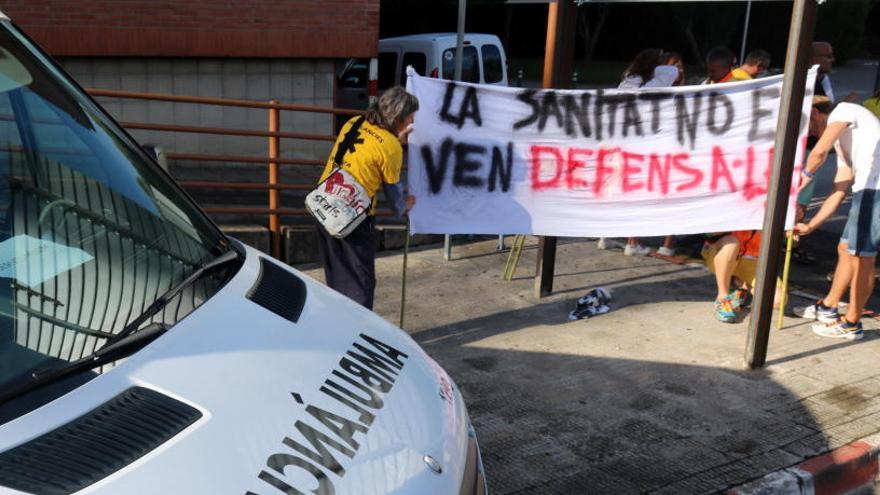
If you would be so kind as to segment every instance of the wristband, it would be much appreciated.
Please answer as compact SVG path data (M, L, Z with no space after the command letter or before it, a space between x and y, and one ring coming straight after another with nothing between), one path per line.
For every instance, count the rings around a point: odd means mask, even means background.
M815 172L809 172L805 167L801 172L803 176L807 178L813 178L815 174Z

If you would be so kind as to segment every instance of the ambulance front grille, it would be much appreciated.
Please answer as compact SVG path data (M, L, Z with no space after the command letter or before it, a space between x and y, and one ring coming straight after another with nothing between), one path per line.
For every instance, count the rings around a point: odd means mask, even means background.
M248 299L283 318L293 323L297 322L305 304L307 288L302 280L266 258L260 258L261 265L259 277L247 295Z
M70 494L93 484L137 460L197 421L202 415L200 411L182 402L147 388L133 387L82 416L45 434L0 454L0 485L29 493L52 495Z

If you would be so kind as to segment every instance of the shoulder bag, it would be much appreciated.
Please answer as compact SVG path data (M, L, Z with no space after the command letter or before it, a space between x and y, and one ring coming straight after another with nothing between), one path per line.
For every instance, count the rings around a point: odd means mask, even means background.
M342 168L342 162L345 154L357 138L359 129L365 118L361 117L355 121L338 147L334 160L334 168L328 177L306 196L305 203L306 209L323 227L332 236L338 238L344 238L356 228L368 215L371 207L371 200L365 188L348 172Z

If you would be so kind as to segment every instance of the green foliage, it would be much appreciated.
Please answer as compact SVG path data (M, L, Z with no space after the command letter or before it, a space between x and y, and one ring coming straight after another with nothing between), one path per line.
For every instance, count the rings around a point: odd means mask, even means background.
M844 63L850 58L857 55L862 43L867 19L872 7L872 0L830 0L819 6L817 24L814 39L829 42L833 45L838 64Z

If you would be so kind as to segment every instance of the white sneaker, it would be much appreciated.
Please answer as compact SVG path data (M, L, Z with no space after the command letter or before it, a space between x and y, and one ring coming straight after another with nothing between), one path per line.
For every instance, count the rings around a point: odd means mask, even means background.
M674 249L666 247L667 246L662 246L658 248L657 253L664 256L670 257L674 256L675 252Z
M626 245L624 249L624 255L629 256L647 256L652 250L648 247L639 244L633 245Z
M805 319L817 320L823 323L834 323L838 321L840 317L838 309L827 307L821 304L821 300L811 305L802 307L794 307L793 312L795 315Z
M615 248L621 248L625 246L620 242L610 238L599 238L597 245L597 249L604 250Z
M842 319L837 322L825 324L815 324L811 326L814 333L820 336L834 338L853 340L858 340L863 338L863 330L860 322L854 324L846 322Z

